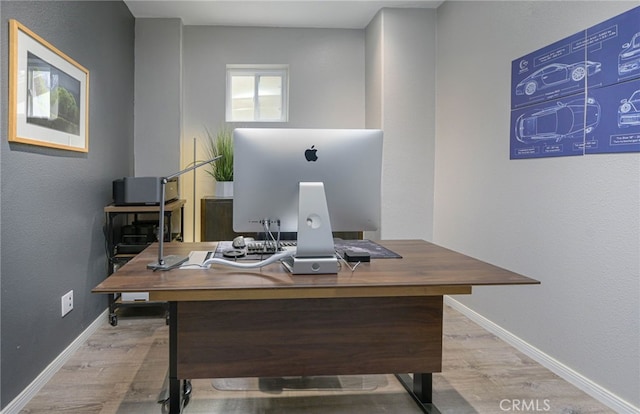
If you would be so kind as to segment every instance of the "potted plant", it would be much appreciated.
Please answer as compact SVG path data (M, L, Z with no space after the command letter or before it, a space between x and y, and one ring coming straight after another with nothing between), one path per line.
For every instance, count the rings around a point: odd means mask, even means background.
M205 127L207 137L206 146L207 157L210 159L222 155L222 158L210 164L206 172L213 177L216 182L215 189L215 195L221 197L233 197L233 157L234 153L233 148L232 130L225 125L216 132L215 136Z

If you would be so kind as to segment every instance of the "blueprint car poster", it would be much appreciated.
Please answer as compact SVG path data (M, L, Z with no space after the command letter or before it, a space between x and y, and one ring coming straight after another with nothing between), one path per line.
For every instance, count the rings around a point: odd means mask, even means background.
M601 111L599 103L590 97L585 97L584 93L541 103L512 111L511 116L512 141L511 146L511 159L583 155L585 139L592 135L599 122Z
M599 104L601 110L601 118L599 123L585 139L585 154L631 152L640 152L640 78L631 81L617 84L606 87L590 89L589 95Z
M588 80L588 88L606 86L640 77L640 6L588 29L587 28L585 41L587 48L587 60L602 63L602 70L598 75Z
M587 76L597 73L602 69L599 62L585 62L585 50L584 45L585 33L581 32L530 54L517 59L512 62L512 85L511 110L543 101L555 99L560 97L584 92Z
M510 155L511 159L626 152L640 152L640 6L620 15L517 59L512 62Z

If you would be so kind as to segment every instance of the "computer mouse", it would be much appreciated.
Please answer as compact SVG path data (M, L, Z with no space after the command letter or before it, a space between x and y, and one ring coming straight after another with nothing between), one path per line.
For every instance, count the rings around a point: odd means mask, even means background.
M244 237L242 236L237 236L232 242L232 246L237 249L241 249L246 247L246 243Z

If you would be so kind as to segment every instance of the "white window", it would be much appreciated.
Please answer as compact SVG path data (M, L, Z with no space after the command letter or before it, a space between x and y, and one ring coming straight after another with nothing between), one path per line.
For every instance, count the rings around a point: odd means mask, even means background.
M226 122L288 122L288 65L227 65L226 100Z

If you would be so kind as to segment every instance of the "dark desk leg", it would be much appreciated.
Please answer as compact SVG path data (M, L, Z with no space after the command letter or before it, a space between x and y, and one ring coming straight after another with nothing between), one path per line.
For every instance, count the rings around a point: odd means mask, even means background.
M420 400L425 403L432 403L432 373L427 373L425 374L414 374L413 379L413 391Z
M184 205L183 205L180 210L180 241L184 241ZM192 240L195 241L195 234L192 235Z
M434 406L432 399L432 373L413 373L413 379L407 374L396 374L396 376L400 382L424 413L431 414L440 414L439 410Z
M179 414L182 408L187 406L190 400L192 389L191 381L187 379L182 381L182 386L177 374L177 365L178 361L177 346L177 330L178 326L177 317L177 302L168 302L169 347L169 368L167 378L165 381L165 387L167 380L169 385L168 396L165 388L158 402L163 404L163 413L174 414ZM168 413L166 410L168 404Z
M181 410L181 398L180 381L177 376L177 302L173 301L169 303L169 414L179 414Z

